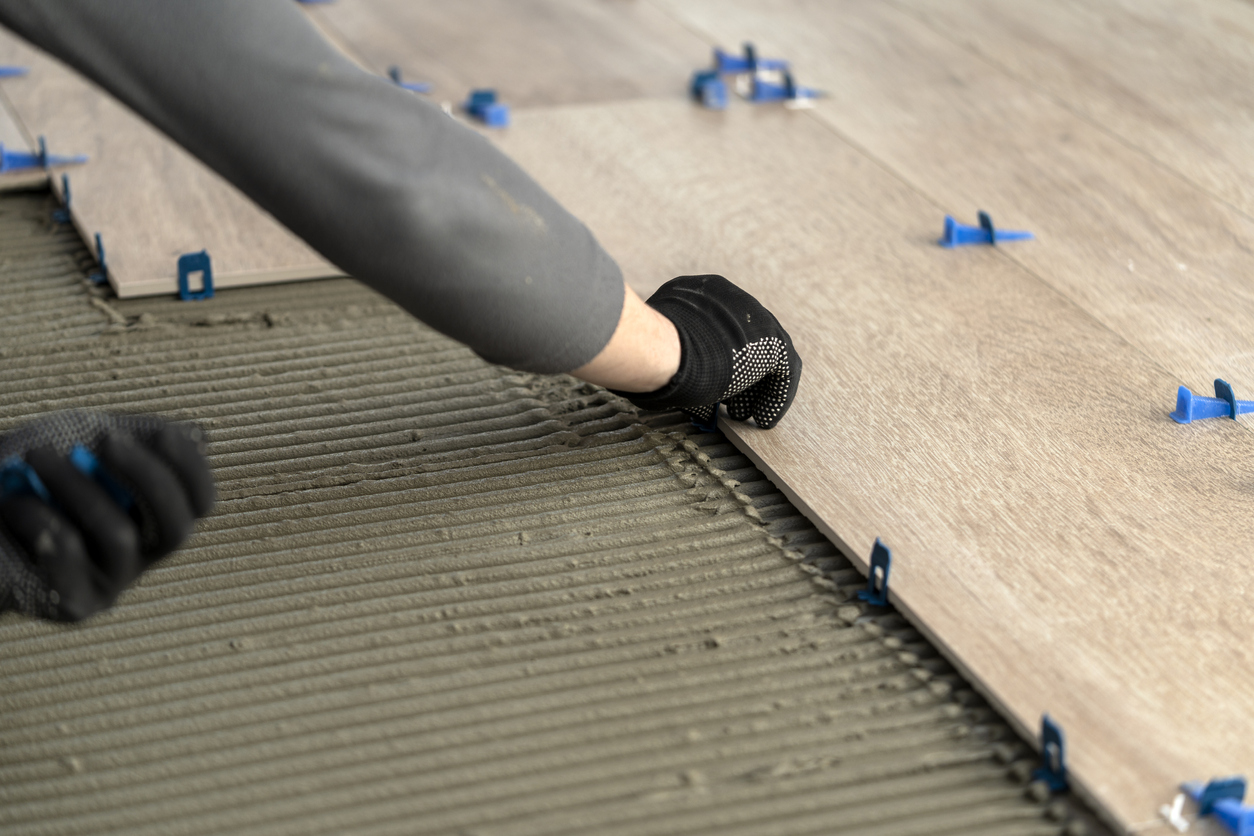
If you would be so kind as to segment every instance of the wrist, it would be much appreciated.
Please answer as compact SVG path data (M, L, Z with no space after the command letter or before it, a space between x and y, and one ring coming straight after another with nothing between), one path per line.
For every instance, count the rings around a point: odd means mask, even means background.
M571 372L573 376L612 389L625 392L650 392L666 386L679 370L682 351L679 334L671 320L648 305L629 287L625 287L624 303L619 323L609 342L593 360Z

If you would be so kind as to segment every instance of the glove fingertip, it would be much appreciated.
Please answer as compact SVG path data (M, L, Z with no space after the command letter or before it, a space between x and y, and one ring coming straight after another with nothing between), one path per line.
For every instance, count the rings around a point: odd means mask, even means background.
M203 431L194 424L172 423L165 426L154 435L152 443L154 449L171 468L186 491L193 513L199 517L205 516L212 509L215 499L215 488L212 475L205 459L205 441Z
M726 403L729 417L738 421L746 421L753 416L756 400L753 396L753 389L732 397Z
M126 434L114 432L107 435L100 445L100 458L113 476L123 482L135 497L137 510L142 521L140 528L143 557L151 563L176 549L192 533L195 519L187 494L170 468L158 456Z
M758 401L754 413L754 421L760 429L773 429L790 409L799 387L802 365L801 358L789 343L788 348L788 364L785 374L775 372L765 378L760 385L764 391Z
M69 522L82 540L92 561L102 574L109 594L114 595L136 578L142 569L139 551L139 534L133 522L101 485L75 467L67 458L59 455L50 447L29 450L25 457L44 483L59 511Z
M75 622L84 620L111 605L116 597L116 591L103 589L97 581L99 576L77 531L64 517L35 497L21 495L7 498L0 505L0 519L15 543L25 550L30 563L45 579L53 608L52 617L60 621Z

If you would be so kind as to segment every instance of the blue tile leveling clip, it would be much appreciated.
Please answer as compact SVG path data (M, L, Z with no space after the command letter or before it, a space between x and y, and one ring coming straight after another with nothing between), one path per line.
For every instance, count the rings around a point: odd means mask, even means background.
M69 223L72 219L70 210L71 200L71 192L68 174L63 174L61 179L62 191L62 206L52 211L52 217L55 222L63 224Z
M888 606L888 599L889 577L891 569L891 551L878 537L874 545L869 566L867 588L857 592L856 597L874 606Z
M781 101L786 103L809 104L805 101L823 97L825 94L821 91L796 85L790 72L784 71L783 76L783 84L777 84L763 79L757 76L753 77L749 100L755 103Z
M689 418L693 426L705 433L712 433L717 432L718 416L718 409L720 404L716 404L714 408L714 412L709 422L703 422L695 416L690 415Z
M54 166L85 163L89 158L85 155L63 156L52 155L48 153L45 137L40 136L38 141L39 149L37 153L7 150L0 143L0 172L19 171L34 169L42 169Z
M401 69L397 66L391 66L388 71L389 78L398 86L411 91L421 93L428 93L432 88L432 84L425 82L406 82L402 80Z
M509 126L510 116L509 106L499 102L496 91L492 89L478 89L472 91L464 105L466 111L489 127L503 128Z
M693 98L709 109L725 110L728 102L727 84L722 77L730 75L740 77L742 81L748 76L747 88L741 92L753 103L782 102L791 107L803 107L812 105L811 100L825 95L820 91L796 85L791 75L788 62L784 60L759 58L752 43L744 43L742 56L731 55L718 48L714 49L714 65L712 69L695 71L690 84L690 92Z
M214 287L211 260L206 250L184 254L177 261L178 281L178 290L180 298L185 301L192 301L212 298L214 294ZM191 290L190 283L191 275L198 272L202 273L202 285L200 290L195 291Z
M1192 798L1198 804L1200 816L1212 815L1235 836L1254 836L1254 807L1243 805L1246 788L1246 779L1242 776L1234 776L1228 778L1214 779L1207 783L1197 782L1187 782L1181 785L1181 790Z
M722 110L726 109L728 102L727 86L716 70L705 70L694 73L690 87L691 96L708 109L717 110Z
M743 51L741 56L736 56L725 52L717 47L714 51L714 68L717 73L724 74L756 73L760 71L784 71L790 68L787 61L780 59L764 59L757 56L756 50L752 43L746 42L742 46Z
M1182 386L1178 388L1176 408L1169 416L1178 423L1187 424L1197 420L1218 417L1229 417L1235 420L1237 415L1254 412L1254 401L1245 401L1237 400L1230 385L1222 379L1214 380L1215 398L1194 395L1187 387Z
M946 215L943 235L938 242L942 247L951 248L961 246L984 244L995 245L1003 241L1034 240L1034 235L1027 231L1005 230L996 229L987 212L978 212L979 226L971 226L959 223L952 216Z
M94 237L97 261L99 269L88 276L89 279L93 284L102 285L108 281L108 269L101 234L97 232Z
M1042 716L1041 737L1042 765L1032 775L1033 780L1044 782L1051 792L1060 792L1068 789L1068 779L1065 755L1065 741L1061 728L1046 714Z

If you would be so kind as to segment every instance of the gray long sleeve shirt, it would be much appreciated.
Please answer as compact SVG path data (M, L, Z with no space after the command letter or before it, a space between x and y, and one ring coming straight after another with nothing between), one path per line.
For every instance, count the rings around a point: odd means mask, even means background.
M606 345L618 322L624 294L621 272L590 232L517 166L480 136L413 94L358 68L325 41L292 0L0 0L0 24L83 73L224 177L339 268L386 295L422 321L466 344L490 362L536 372L565 372L587 363Z

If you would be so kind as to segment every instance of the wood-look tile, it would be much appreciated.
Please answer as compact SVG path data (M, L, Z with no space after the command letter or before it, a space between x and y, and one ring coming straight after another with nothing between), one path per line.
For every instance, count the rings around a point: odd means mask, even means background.
M43 134L54 153L89 155L88 163L64 169L71 181L73 221L87 241L102 234L111 284L120 297L173 293L177 290L177 258L184 253L206 249L212 257L215 285L223 287L335 275L340 272L212 171L113 99L61 64L0 29L0 62L28 65L32 72L18 83L6 83L5 92L18 118L32 136Z
M1254 770L1246 740L1254 739L1254 678L1251 653L1254 531L1253 435L1231 420L1178 426L1167 415L1178 379L1033 273L993 249L945 250L935 245L937 205L809 113L741 106L713 115L685 103L640 102L520 114L517 127L497 141L561 199L584 215L631 276L667 276L700 268L723 272L759 297L789 328L806 363L801 391L790 415L772 432L724 420L724 429L823 530L864 564L877 535L894 548L893 597L1030 736L1048 711L1066 730L1075 782L1123 825L1151 821L1182 779Z
M407 80L433 83L432 98L458 103L474 88L495 88L507 103L517 107L656 97L682 97L692 70L709 62L709 46L651 4L636 0L460 0L454 4L432 0L347 0L310 8L311 15L357 59L375 72L384 73L392 66L399 66Z

